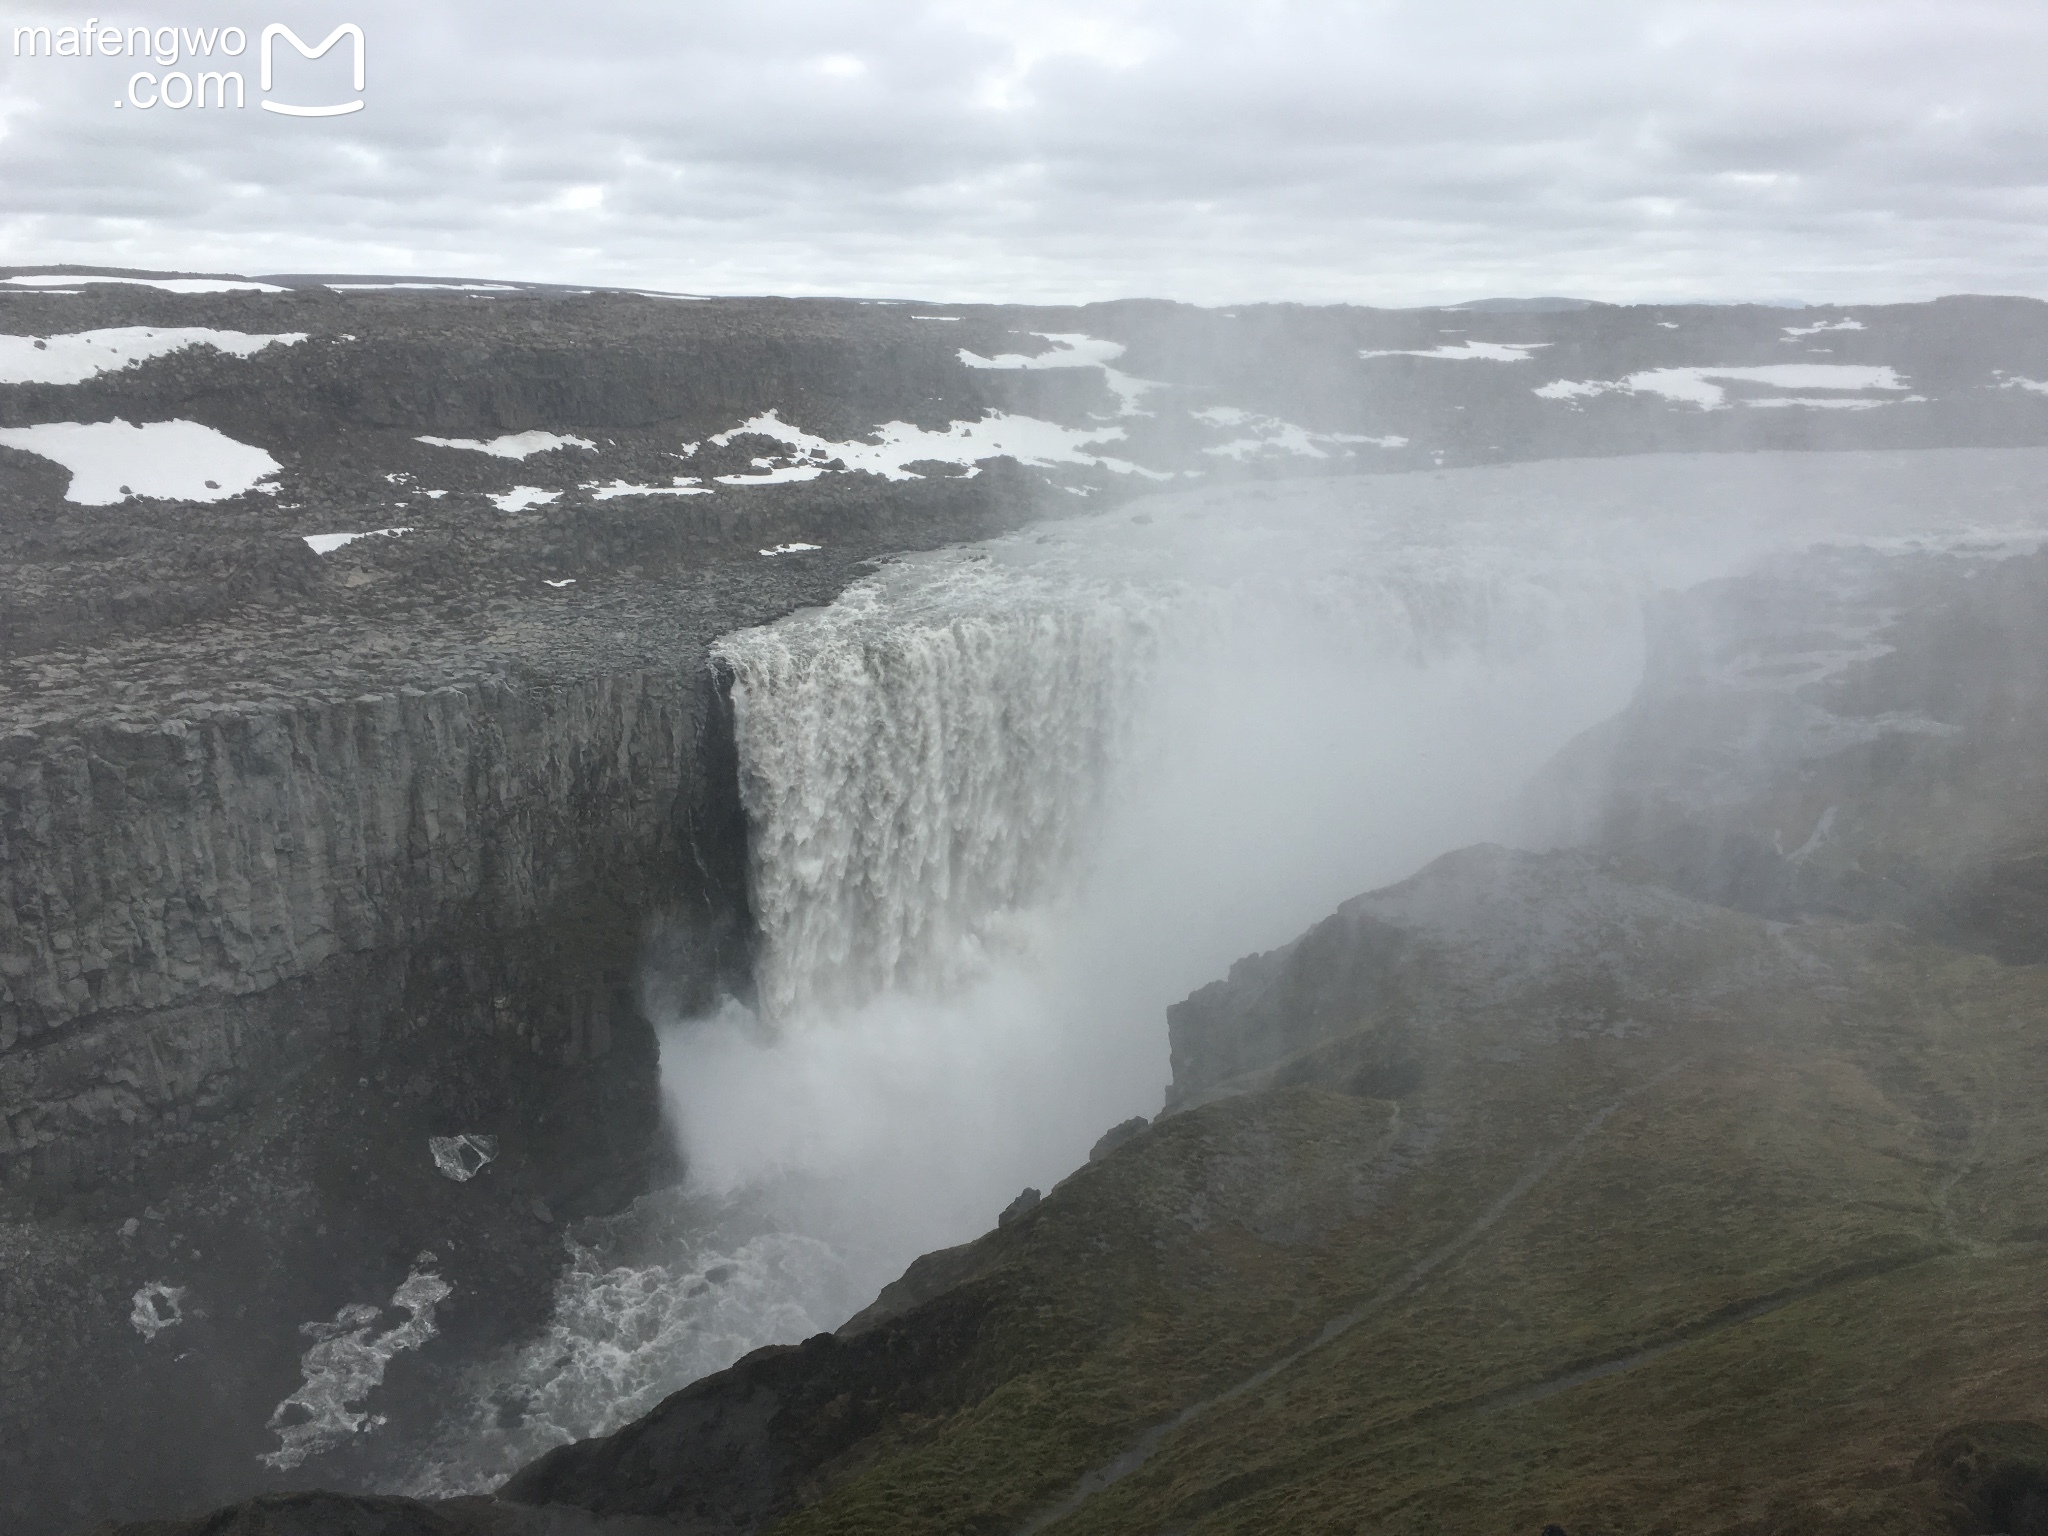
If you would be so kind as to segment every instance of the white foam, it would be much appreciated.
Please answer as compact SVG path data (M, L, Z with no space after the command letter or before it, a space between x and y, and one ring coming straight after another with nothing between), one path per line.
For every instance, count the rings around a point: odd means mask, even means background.
M341 1307L332 1322L303 1324L300 1332L316 1341L302 1356L303 1386L278 1404L266 1426L279 1435L280 1449L258 1458L273 1469L286 1470L386 1421L382 1416L350 1411L382 1383L389 1361L400 1352L416 1349L435 1336L434 1315L436 1305L453 1293L454 1287L432 1270L436 1257L424 1252L388 1304L409 1313L406 1322L372 1335L383 1309L359 1302Z
M414 440L429 445L482 453L495 457L522 460L539 453L574 447L595 452L595 441L585 438L533 430L515 434L508 434L489 440L443 438L434 436L418 436Z
M2048 381L2040 381L2017 376L2004 378L1999 387L2005 388L2016 388L2035 393L2048 394Z
M292 346L307 339L306 332L258 335L201 328L124 327L42 337L0 335L0 383L40 383L71 384L187 348L205 346L244 358L273 345Z
M1124 438L1122 427L1069 428L1044 420L995 412L975 422L953 421L940 433L900 421L885 422L872 430L877 442L831 441L781 421L771 410L709 440L726 447L734 437L750 434L769 437L787 445L783 463L759 457L753 463L768 472L757 475L723 475L716 477L721 484L744 487L815 479L828 471L828 460L839 459L849 471L866 471L894 481L921 478L905 465L928 460L969 467L984 459L1008 456L1028 465L1077 464L1158 479L1171 477L1125 461L1088 451L1095 444Z
M10 277L0 281L10 285L40 289L65 288L71 285L117 284L147 286L174 293L191 294L239 292L283 293L290 290L280 286L244 280L188 278L150 279L120 276L82 275L35 275Z
M315 554L323 555L357 540L372 537L397 537L415 530L410 527L391 527L366 531L307 535L302 535L303 540Z
M843 1260L823 1241L782 1231L717 1230L720 1213L685 1210L668 1217L689 1236L653 1264L633 1264L598 1249L570 1244L571 1262L557 1282L553 1319L540 1338L471 1372L464 1395L467 1407L424 1452L401 1491L427 1497L484 1493L545 1451L587 1436L608 1433L648 1412L678 1386L724 1368L763 1343L796 1343L834 1325L865 1299L848 1280ZM641 1207L678 1199L672 1191L644 1198Z
M767 557L772 557L792 553L814 551L822 547L813 543L791 542L760 550L760 555Z
M1852 318L1845 318L1835 321L1822 321L1806 326L1783 327L1783 334L1786 339L1798 338L1833 331L1860 331L1866 329L1863 323Z
M534 506L543 505L559 500L563 492L522 485L503 493L492 493L487 496L501 511L510 513L522 511Z
M800 1338L839 1321L914 1255L982 1233L1023 1183L1046 1187L1082 1160L1104 1126L1155 1108L1167 1067L1163 1009L1246 953L1288 940L1352 892L1403 876L1437 853L1499 832L1494 812L1571 734L1620 708L1640 677L1642 603L1650 593L1742 569L1762 551L1900 529L1981 543L1998 532L1982 515L2027 515L2026 548L2044 532L2023 484L1989 510L1926 492L1969 476L1920 470L1926 455L1709 454L1336 480L1148 499L1143 516L1077 517L972 546L894 561L826 605L717 642L730 664L768 1021L730 1005L708 1020L662 1022L662 1075L696 1187L635 1252L574 1252L548 1335L475 1381L470 1414L409 1493L478 1492L552 1445L605 1432L756 1345ZM736 1262L749 1235L770 1230L787 1268Z
M498 1142L495 1136L467 1133L461 1133L453 1136L428 1138L429 1154L439 1173L455 1182L467 1182L498 1157Z
M962 317L944 315L914 315L909 318L921 321L958 322Z
M66 500L87 505L111 505L132 496L204 502L221 501L254 489L273 494L277 487L259 484L283 468L266 450L239 442L210 427L183 420L132 425L120 418L100 423L57 422L0 430L0 445L25 450L63 465L73 473Z
M1904 391L1910 386L1889 366L1800 363L1757 366L1661 368L1634 373L1618 380L1555 381L1532 390L1541 398L1559 400L1587 398L1609 393L1649 393L1709 410L1723 408L1728 402L1720 381L1750 383L1787 390ZM1751 399L1740 402L1746 405L1765 405L1765 400Z
M543 578L544 584L552 588L560 589L575 584L575 578L557 580Z
M181 1324L183 1320L182 1302L188 1288L170 1286L162 1282L148 1282L135 1292L131 1302L130 1323L148 1342L164 1330Z
M590 491L592 500L603 501L623 496L688 495L714 494L710 488L701 486L695 477L676 477L670 486L652 486L633 484L618 478L609 484L589 483L583 487Z
M1377 350L1361 349L1358 355L1366 359L1391 356L1407 356L1444 360L1485 360L1505 362L1527 361L1534 350L1551 345L1547 343L1510 344L1469 340L1455 344L1447 344L1426 350Z

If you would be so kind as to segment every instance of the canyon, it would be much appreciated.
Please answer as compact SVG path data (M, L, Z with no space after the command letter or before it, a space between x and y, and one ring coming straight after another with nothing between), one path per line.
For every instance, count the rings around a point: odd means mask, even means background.
M2039 560L2024 553L2048 428L2048 308L2004 299L1865 309L1201 310L1144 303L1047 310L567 292L342 289L308 278L201 294L75 281L0 289L0 327L46 340L134 330L300 339L251 349L189 341L72 381L0 380L0 698L0 1250L9 1528L53 1531L263 1495L227 1528L438 1529L907 1529L1262 1528L1296 1483L1324 1491L1313 1520L1450 1519L1448 1504L1332 1471L1364 1453L1300 1437L1344 1400L1418 1468L1484 1460L1493 1413L1580 1410L1561 1385L1624 1360L1768 1347L1752 1332L1852 1294L1872 1339L1982 1316L1901 1411L1754 1492L1847 1520L1854 1478L1914 1462L1956 1426L2039 1414L2007 1366L2031 1304L2029 1038L2039 927ZM933 1253L844 1326L712 1374L613 1436L552 1452L490 1500L377 1499L466 1388L461 1370L543 1330L570 1240L686 1172L664 1120L657 1025L735 1002L773 1019L826 985L865 998L923 971L791 968L775 945L816 902L762 882L761 635L873 592L922 593L915 551L1016 550L1075 519L1165 539L1196 508L1371 505L1420 528L1454 505L1527 521L1672 500L1680 519L1735 506L1754 528L1822 506L1816 539L1893 507L1896 541L1725 570L1710 529L1696 561L1656 569L1644 668L1532 782L1516 815L1532 850L1453 853L1173 1008L1169 1113L967 1248ZM88 503L42 428L63 422L190 423L269 456L272 483ZM1674 1498L1654 1435L1615 1451L1643 1375L1617 1369L1593 1418L1538 1430L1613 1486L1523 1474L1492 1508L1574 1510L1571 1529ZM1528 1318L1503 1351L1348 1368L1348 1352L1463 1336L1479 1298L1513 1294ZM1627 1222L1574 1214L1668 1201L1651 1278L1613 1289ZM375 1401L315 1391L306 1339L355 1340ZM1829 1390L1880 1399L1876 1347L1827 1360ZM1968 1496L1903 1471L1868 1493L1914 1509ZM880 954L872 923L805 951ZM962 918L1033 894L1017 871ZM131 475L201 474L145 457ZM1910 544L1931 506L1945 538Z

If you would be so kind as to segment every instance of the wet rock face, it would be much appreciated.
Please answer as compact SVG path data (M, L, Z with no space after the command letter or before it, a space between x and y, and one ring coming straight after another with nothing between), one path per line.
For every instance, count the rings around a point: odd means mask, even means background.
M761 300L690 303L614 294L343 294L310 282L283 294L180 297L132 287L0 296L0 333L45 336L166 325L305 338L244 354L196 345L70 384L0 381L0 428L187 422L272 458L275 492L71 501L72 473L14 438L0 448L0 1338L0 1523L32 1534L119 1512L202 1505L255 1488L266 1416L300 1386L301 1327L392 1296L428 1249L454 1291L436 1314L448 1360L474 1359L538 1324L567 1226L674 1171L658 1128L652 1016L692 1010L750 979L743 826L720 682L705 661L716 636L830 598L877 557L985 535L1174 479L1342 473L1663 449L2048 442L2048 398L1997 380L2048 377L2048 306L1995 300L1855 312L1859 329L1794 337L1781 310L1614 310L1512 316L1122 304L1063 310L944 306L942 322L901 306ZM1449 1084L1451 1065L1407 1006L1431 961L1466 940L1370 902L1176 1014L1176 1090L1189 1100L1251 1083L1339 1085L1352 1099L1406 1101ZM1615 383L1643 370L1817 361L1902 375L1855 410L1807 409L1770 382L1728 381L1722 409ZM417 1351L395 1359L381 1399L397 1434L427 1424L452 1387ZM999 411L1039 421L1070 456L978 458ZM467 1181L442 1176L430 1147L472 1135L499 1148ZM919 435L887 477L844 470L887 427ZM1123 346L1114 366L1042 366L1061 335ZM379 1472L373 1435L315 1471L361 1487ZM530 433L560 440L519 457L456 446ZM2025 905L2029 851L2015 845L2000 911ZM1558 1029L1626 1024L1623 997ZM306 535L372 534L316 554ZM145 1293L156 1333L130 1322Z
M9 958L0 996L0 1093L9 1107L0 1163L10 1187L63 1187L131 1174L188 1130L187 1116L216 1122L332 1042L376 1043L435 993L433 948L464 967L473 1029L558 1070L591 1063L611 1050L615 992L629 988L633 944L645 916L707 893L685 890L695 829L683 787L694 784L711 702L709 677L677 669L540 692L485 686L414 690L325 707L168 720L154 731L111 727L67 738L12 737L5 746L5 871L0 873L0 940ZM512 937L604 921L622 929L544 984L516 954L480 960ZM731 871L735 849L699 849Z
M1709 900L1784 918L1809 913L1898 921L1945 940L2027 964L2048 957L2048 884L2042 851L2048 801L2048 560L2035 553L1997 561L1967 554L1941 557L1808 556L1758 578L1712 584L1668 600L1653 622L1649 674L1630 709L1571 747L1529 796L1535 835L1569 842L1583 839L1645 876Z

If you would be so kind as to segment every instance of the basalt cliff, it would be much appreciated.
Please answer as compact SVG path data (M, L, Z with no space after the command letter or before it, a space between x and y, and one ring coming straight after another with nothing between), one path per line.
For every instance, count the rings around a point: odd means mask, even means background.
M750 985L745 833L714 639L833 595L880 559L1197 479L1440 472L1533 459L1757 449L2024 449L2048 440L2048 307L1999 299L1824 312L1593 307L1529 313L1111 305L1045 310L273 281L201 293L73 276L0 291L0 675L0 1506L25 1533L201 1507L267 1489L376 1484L372 1441L303 1468L274 1464L307 1337L337 1290L416 1321L437 1305L413 1277L446 1275L437 1346L456 1362L525 1335L544 1315L563 1226L675 1175L658 1119L648 985L685 1008ZM964 1529L1318 1529L1562 1519L1570 1529L1948 1519L2002 1497L1973 1468L2036 1464L2029 1368L2038 1100L2039 563L1946 556L1814 560L1676 598L1654 617L1651 672L1636 703L1530 789L1528 852L1468 850L1371 897L1174 1009L1171 1110L974 1246L927 1258L837 1334L748 1358L610 1439L556 1452L487 1502L269 1494L207 1530ZM397 1434L431 1421L451 1370L416 1353L395 1365L379 1405ZM1712 1479L1681 1472L1680 1425L1749 1458Z

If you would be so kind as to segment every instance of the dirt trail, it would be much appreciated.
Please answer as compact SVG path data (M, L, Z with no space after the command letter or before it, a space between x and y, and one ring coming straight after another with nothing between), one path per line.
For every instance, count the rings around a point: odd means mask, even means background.
M1314 1337L1227 1388L1187 1406L1172 1417L1143 1431L1132 1444L1110 1461L1084 1474L1061 1499L1030 1517L1018 1529L1018 1536L1034 1536L1078 1510L1086 1501L1144 1466L1169 1436L1212 1409L1254 1391L1314 1351L1332 1342L1416 1287L1425 1278L1485 1235L1531 1190L1600 1131L1615 1112L1693 1063L1688 1060L1676 1063L1593 1113L1570 1139L1531 1163L1514 1183L1468 1226L1417 1262L1369 1299L1327 1321Z

